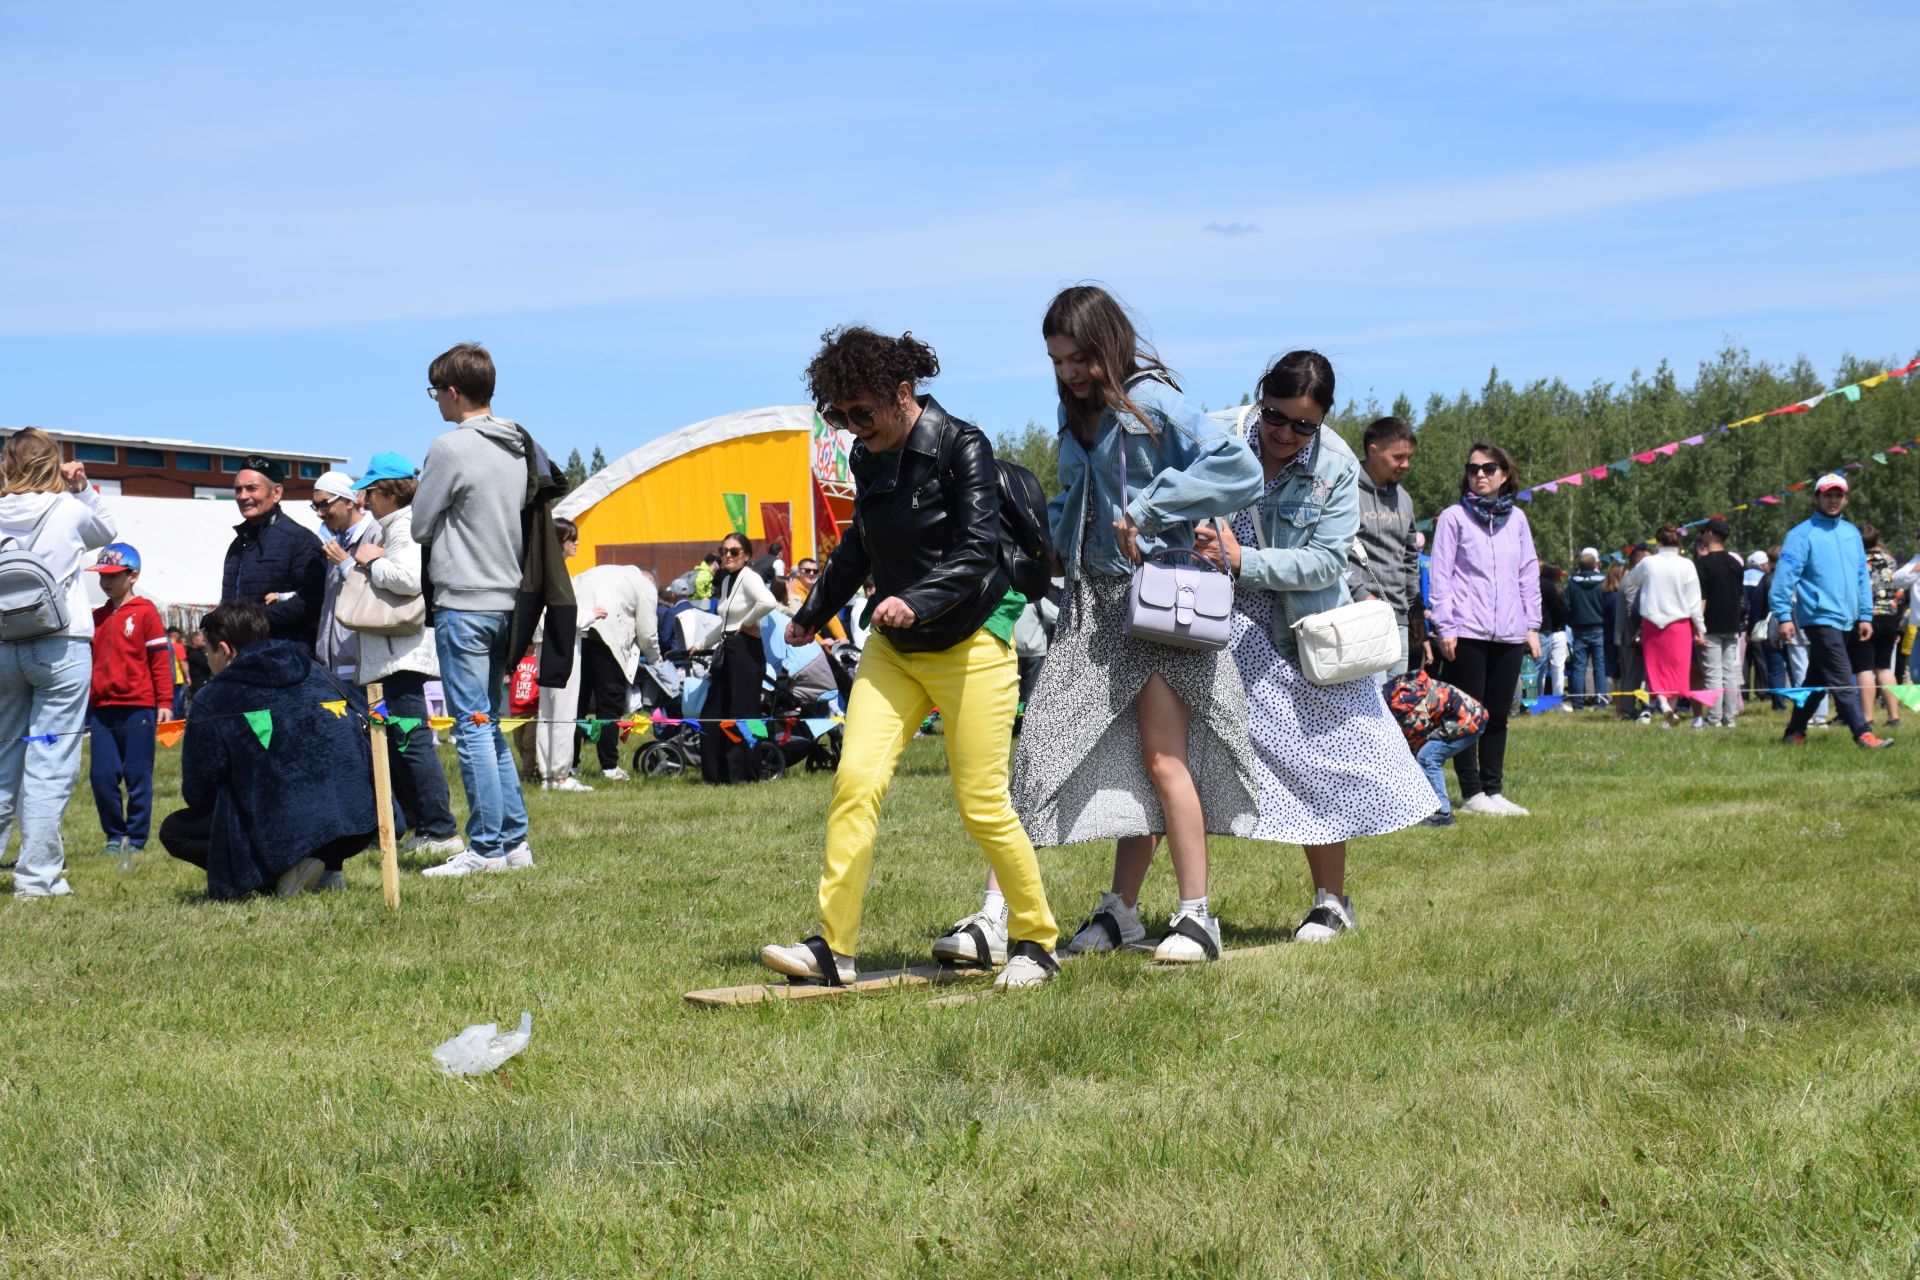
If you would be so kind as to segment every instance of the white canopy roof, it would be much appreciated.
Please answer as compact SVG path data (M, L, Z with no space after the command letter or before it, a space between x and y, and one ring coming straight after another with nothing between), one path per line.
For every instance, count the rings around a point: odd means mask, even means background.
M706 446L754 435L791 430L812 433L815 410L806 404L757 408L708 419L664 435L620 457L596 473L554 507L555 515L568 518L576 517L636 477L672 459Z

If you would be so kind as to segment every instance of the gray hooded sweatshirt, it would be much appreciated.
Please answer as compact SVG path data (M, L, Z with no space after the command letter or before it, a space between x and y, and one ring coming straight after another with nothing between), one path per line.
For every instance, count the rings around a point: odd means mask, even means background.
M481 415L434 439L422 467L418 491L412 504L414 536L418 541L431 543L428 567L436 608L492 612L512 612L523 574L524 552L521 516L527 495L528 477L525 449L516 423Z

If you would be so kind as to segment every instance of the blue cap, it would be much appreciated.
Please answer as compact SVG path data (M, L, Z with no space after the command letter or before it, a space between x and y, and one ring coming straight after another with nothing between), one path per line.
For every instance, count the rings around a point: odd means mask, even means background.
M132 571L138 573L141 569L141 559L137 550L129 544L116 541L102 549L96 563L86 567L89 571L104 572Z
M405 457L396 452L387 451L374 454L366 471L353 486L357 490L364 490L377 481L388 479L416 479L417 471Z

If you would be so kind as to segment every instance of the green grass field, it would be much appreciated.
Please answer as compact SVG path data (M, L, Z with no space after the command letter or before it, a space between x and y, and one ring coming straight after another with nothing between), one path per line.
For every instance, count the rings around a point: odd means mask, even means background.
M1363 930L1331 947L1293 946L1202 971L1151 972L1132 956L1074 962L1052 988L940 1009L927 989L721 1011L686 1006L684 991L757 979L757 947L810 933L828 775L720 792L675 779L532 797L537 870L449 882L406 875L400 913L382 908L375 858L348 864L349 894L209 905L195 873L154 851L123 877L103 858L85 783L67 812L74 898L0 906L0 1277L187 1276L1888 1276L1920 1271L1920 916L1913 854L1920 741L1868 755L1829 730L1795 753L1775 746L1782 717L1761 714L1733 734L1674 732L1560 714L1515 724L1508 789L1535 817L1478 820L1356 844L1350 874ZM915 743L884 813L862 967L919 961L932 935L975 905L984 868L949 806L939 742ZM1297 848L1218 841L1212 892L1232 946L1282 940L1311 895ZM428 1051L469 1022L516 1020L534 1012L532 1046L493 1078L442 1077ZM1080 846L1042 856L1056 913L1071 926L1105 884L1108 850ZM1172 907L1171 874L1160 864L1143 903L1155 915ZM162 794L173 795L178 754L162 752Z

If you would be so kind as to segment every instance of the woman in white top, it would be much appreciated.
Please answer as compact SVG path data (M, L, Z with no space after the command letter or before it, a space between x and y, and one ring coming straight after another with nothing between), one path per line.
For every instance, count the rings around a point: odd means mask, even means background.
M1673 727L1680 700L1689 696L1689 676L1694 638L1706 636L1700 581L1693 565L1680 555L1681 530L1668 524L1657 532L1658 552L1635 567L1628 578L1639 582L1634 604L1639 616L1648 687L1665 719L1664 727Z
M760 717L765 653L758 623L777 609L777 603L761 578L748 564L752 556L752 544L743 534L731 533L721 542L721 568L715 579L715 597L722 622L722 638L709 673L708 695L700 712L702 775L708 783L729 784L754 781L751 747L744 729L728 733L718 720Z
M22 841L12 885L16 900L69 894L59 823L79 773L81 737L91 679L92 611L80 575L87 551L103 547L117 537L116 523L88 482L81 462L61 463L59 445L43 431L27 427L14 433L0 451L0 550L23 548L38 558L55 581L65 613L64 625L31 638L0 642L0 847L12 825L18 824Z

